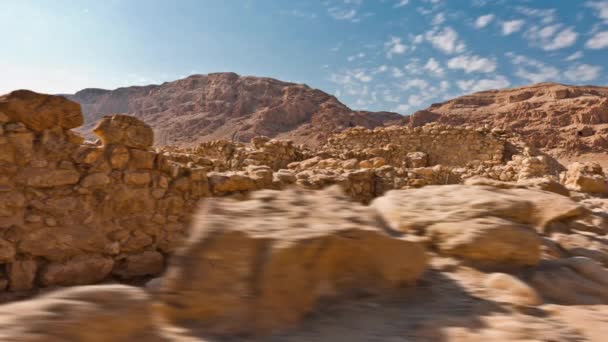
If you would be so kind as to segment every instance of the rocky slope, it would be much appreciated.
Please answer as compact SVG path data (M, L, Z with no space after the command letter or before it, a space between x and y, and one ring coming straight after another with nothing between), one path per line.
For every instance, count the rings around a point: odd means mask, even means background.
M579 153L602 152L608 148L608 87L590 86L571 86L552 83L541 83L533 85L509 89L484 91L456 98L443 103L434 104L425 110L415 113L409 121L414 125L430 122L438 122L448 124L464 124L503 129L511 129L521 134L533 145L551 152L557 156Z
M72 130L83 122L78 105L62 97L18 91L0 97L0 304L0 325L0 341L250 341L604 341L608 333L608 182L601 166L574 164L566 170L510 133L430 123L421 127L352 128L331 137L323 148L311 149L282 140L256 137L247 145L218 139L192 148L153 148L153 130L137 118L123 115L105 116L94 128L100 144L89 143Z
M126 113L139 118L154 128L157 145L184 145L217 139L247 142L254 136L262 135L288 139L313 146L325 141L330 134L349 127L360 126L371 128L383 125L388 122L401 120L401 116L395 113L353 111L330 95L302 84L288 83L269 78L246 77L231 73L216 73L207 75L195 75L179 80L158 85L122 88L114 90L86 89L65 97L82 104L86 124L80 131L88 135L93 125L105 114Z

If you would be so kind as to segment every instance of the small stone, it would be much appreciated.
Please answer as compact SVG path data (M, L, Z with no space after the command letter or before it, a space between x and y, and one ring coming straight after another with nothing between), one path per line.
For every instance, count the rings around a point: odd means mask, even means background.
M29 223L38 223L42 221L42 220L41 216L37 215L27 215L25 218L25 220Z
M45 224L50 227L54 227L57 226L57 222L56 219L49 217L44 220Z

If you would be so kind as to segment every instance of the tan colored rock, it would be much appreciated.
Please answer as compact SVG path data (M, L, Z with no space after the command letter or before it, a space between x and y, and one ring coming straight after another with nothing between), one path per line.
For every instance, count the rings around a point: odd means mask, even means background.
M33 288L36 275L37 267L37 263L33 260L17 260L7 265L7 272L9 280L9 289L13 291L20 291L29 290Z
M164 268L164 259L163 255L155 251L147 251L140 254L127 256L124 260L119 261L116 265L113 271L114 274L126 279L144 276L151 276L161 274Z
M16 254L16 251L13 245L9 242L5 240L0 238L0 264L4 264L13 261Z
M152 129L142 121L134 117L125 115L116 114L111 116L105 116L97 125L93 131L100 139L105 146L112 145L125 145L123 146L139 149L146 149L152 146L154 142L154 135Z
M426 227L439 222L464 222L477 218L493 216L517 223L532 225L541 233L552 222L557 222L586 216L590 213L584 206L566 197L544 191L525 189L500 189L487 186L443 185L441 186L427 186L419 189L395 190L388 192L385 196L375 199L371 205L381 213L391 227L400 231L420 231L424 233Z
M130 157L129 150L125 146L119 145L115 145L117 146L112 146L108 147L109 157L109 163L113 169L124 169L127 165Z
M546 261L541 264L534 274L531 280L531 284L545 297L550 300L560 304L573 305L585 305L604 304L608 303L608 269L602 267L597 263L590 259L583 257L574 257L574 258Z
M135 169L153 169L155 163L156 157L156 153L152 152L135 149L129 149L130 156L130 160L131 166Z
M114 263L112 259L96 255L79 255L71 259L63 262L53 262L47 265L41 270L40 279L42 285L47 286L61 285L62 286L85 285L98 283L106 278L110 273Z
M608 194L608 180L604 174L602 168L599 164L595 163L583 164L585 163L573 163L567 167L568 169L564 176L563 181L566 187L572 190L590 193L603 194Z
M501 181L477 176L466 179L462 184L468 185L485 185L505 189L523 188L524 189L534 189L547 191L559 194L565 196L569 196L569 191L561 184L549 178L537 178L523 179L513 182Z
M428 154L423 152L411 152L406 155L406 162L408 167L413 168L425 167L429 166L428 163Z
M248 191L255 190L256 186L254 180L250 177L246 175L233 172L230 172L222 174L213 172L208 174L209 184L211 189L213 193L227 193L239 191Z
M503 273L491 273L483 282L484 286L491 291L495 300L515 305L526 306L536 306L542 304L543 301L539 294L530 286L521 280L509 274Z
M142 341L159 342L168 340L161 337L152 320L149 297L144 291L138 288L121 285L100 285L98 286L74 287L50 293L28 301L14 303L0 306L0 340L8 342L45 342L74 341L91 342L114 341Z
M74 170L50 169L26 168L21 171L16 180L23 183L28 186L38 188L49 188L75 184L79 182L80 178L80 174Z
M130 172L125 172L124 176L124 180L125 184L133 185L142 186L148 185L151 181L152 179L150 173L146 171L128 171Z
M81 186L86 188L95 187L101 187L107 185L111 182L111 180L106 174L102 173L92 173L94 174L90 174L83 178L83 179L80 183Z
M533 266L540 261L540 241L536 233L532 228L503 219L495 217L487 217L485 218L476 218L464 221L454 222L442 222L436 223L426 228L427 234L433 242L439 253L460 258L482 266L498 268Z
M0 111L12 121L21 122L28 128L39 133L47 129L55 127L59 127L63 129L70 129L78 127L83 124L83 116L81 112L80 105L61 96L41 94L26 90L17 90L5 95L0 96Z
M314 308L316 302L322 296L342 296L354 293L386 293L415 282L426 267L425 247L396 233L388 234L372 210L348 201L336 188L325 191L315 192L294 189L279 192L265 190L252 194L252 200L241 202L222 200L209 201L196 219L190 240L174 259L164 279L160 297L164 317L175 324L192 326L193 321L200 331L213 335L252 333L266 333L293 325Z
M107 240L102 231L98 227L86 224L61 227L45 227L33 230L25 234L18 246L18 252L41 257L54 261L63 261L81 254L88 254L103 253Z

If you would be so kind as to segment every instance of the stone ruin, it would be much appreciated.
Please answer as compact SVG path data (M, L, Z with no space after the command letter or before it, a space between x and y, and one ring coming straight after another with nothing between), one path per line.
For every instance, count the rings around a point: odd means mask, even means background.
M476 176L502 181L522 181L560 171L550 158L528 147L515 135L503 132L432 124L417 128L391 127L372 130L354 128L334 136L324 147L314 150L285 141L256 136L249 145L224 141L208 142L194 148L153 147L153 130L136 118L123 115L105 116L94 130L101 142L87 142L71 129L82 124L82 116L77 105L60 97L17 91L0 98L0 270L0 290L17 291L56 285L74 285L95 283L110 277L126 279L157 275L163 271L167 259L187 236L192 212L201 198L224 196L245 199L253 190L268 189L280 190L292 186L315 190L338 184L348 196L358 202L366 203L392 189L406 189L435 184L455 184ZM545 188L559 179L555 178L540 185Z
M153 130L136 118L123 115L105 116L94 130L101 140L89 143L70 130L82 124L80 109L61 97L19 91L0 97L0 300L14 294L32 294L41 289L115 281L140 283L156 276L144 288L117 284L69 287L28 301L0 305L0 340L153 341L201 341L200 336L267 336L297 325L325 299L357 298L363 295L396 295L425 288L441 300L431 315L421 315L415 305L398 307L421 329L408 337L436 340L438 328L445 340L513 340L578 337L556 320L520 313L541 308L544 302L563 304L608 304L608 202L598 196L608 194L604 172L597 165L575 164L567 171L553 159L526 145L518 136L505 132L430 124L419 128L391 127L372 130L354 128L333 136L323 148L311 149L285 141L256 136L249 145L216 140L193 148L153 147ZM496 322L483 328L438 325L435 319L475 321L471 313L482 312L496 305L517 330Z

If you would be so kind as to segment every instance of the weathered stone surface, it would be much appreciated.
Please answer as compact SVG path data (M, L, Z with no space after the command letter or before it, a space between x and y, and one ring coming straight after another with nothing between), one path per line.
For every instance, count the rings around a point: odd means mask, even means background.
M164 258L161 253L154 251L147 251L140 254L132 255L127 256L124 260L118 261L112 273L126 279L144 276L148 276L159 275L164 269Z
M104 257L97 255L79 255L71 259L63 262L53 262L45 266L40 273L40 282L45 286L61 285L62 286L81 285L94 284L99 282L107 277L111 271L114 263L111 258Z
M78 127L83 124L83 116L81 112L80 105L61 96L41 94L26 90L17 90L5 95L0 96L0 111L12 121L21 122L28 128L36 132L40 132L55 127L59 127L63 129L69 129Z
M543 232L549 223L586 216L590 213L584 206L566 197L544 191L525 189L502 189L486 186L446 185L444 186L428 186L418 189L391 191L384 196L373 201L372 206L381 212L391 227L401 231L420 231L424 233L425 229L432 224L440 222L465 222L476 218L487 217L496 217L521 224L527 224L535 227L538 231Z
M86 188L93 187L101 187L106 185L110 183L112 181L111 180L106 174L102 173L95 173L87 175L85 178L84 177L80 184L81 186Z
M30 255L43 257L53 261L63 261L80 254L97 253L103 253L107 240L102 231L94 226L84 224L80 226L54 227L43 227L26 233L18 247L19 253L26 253Z
M168 341L160 336L152 321L149 297L144 291L138 288L121 285L101 285L97 286L74 287L54 292L25 302L21 302L0 306L0 340L9 342L26 341L30 342L69 341L97 342L108 341Z
M563 176L563 182L569 189L583 192L601 194L608 194L608 179L606 178L600 165L596 163L591 163L587 164L581 163L572 163L568 168L567 172Z
M18 182L22 182L28 186L38 188L49 188L67 185L72 185L78 183L80 179L80 174L74 170L50 169L26 168L18 175L17 180Z
M190 240L174 259L165 277L161 292L162 312L166 318L178 325L196 321L198 328L208 334L265 333L295 324L306 313L311 311L320 296L340 296L355 292L374 293L392 291L415 282L425 268L426 262L424 247L395 232L389 233L373 211L349 201L337 189L315 192L294 189L280 192L262 191L254 193L252 200L241 202L223 200L209 201L196 219Z
M151 147L154 142L154 135L152 129L142 121L132 116L122 115L118 114L104 117L96 126L93 131L101 140L104 145L122 145L133 148L144 149Z
M7 272L9 280L9 286L10 290L16 291L31 290L34 286L34 282L36 275L37 267L37 263L33 260L26 259L24 260L17 260L7 265Z
M583 257L574 257L572 258L562 259L543 262L537 270L531 280L531 284L546 298L560 304L577 305L583 305L604 304L608 303L608 270L602 267L597 263L590 259Z
M495 300L515 305L528 306L535 306L543 303L541 296L530 286L523 281L509 274L503 273L491 273L483 282L484 286L488 288L492 293Z
M547 178L540 178L522 179L515 182L502 181L476 176L465 180L462 184L469 185L478 185L482 186L485 185L505 189L513 189L518 188L543 190L559 194L565 196L569 196L569 191L565 186L554 180Z
M9 242L5 240L0 238L0 264L7 263L13 261L16 253L16 251L13 245Z
M439 222L427 227L427 233L440 253L461 258L480 265L494 268L532 266L536 265L540 258L540 241L536 233L531 227L522 225L503 219L495 217L485 217L456 222Z

